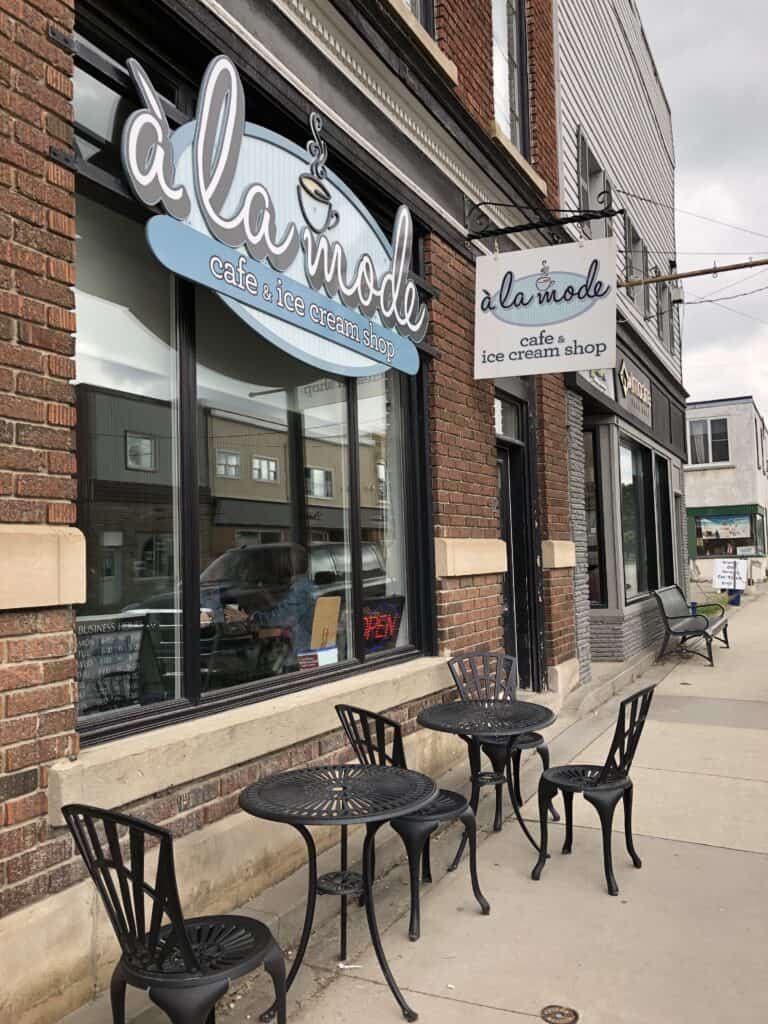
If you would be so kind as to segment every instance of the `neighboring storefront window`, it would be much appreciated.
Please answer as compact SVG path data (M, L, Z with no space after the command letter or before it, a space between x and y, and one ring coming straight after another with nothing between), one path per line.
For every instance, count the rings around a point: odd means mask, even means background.
M605 564L602 530L602 504L600 498L597 464L597 438L594 431L584 431L585 473L585 504L587 544L589 597L591 606L604 606L607 600L606 595Z
M674 582L674 567L668 461L645 447L625 439L620 442L621 516L625 595L628 602L657 588Z
M694 517L696 541L696 557L733 557L755 555L764 555L766 551L765 544L764 517L759 513L731 514L720 515L714 514Z

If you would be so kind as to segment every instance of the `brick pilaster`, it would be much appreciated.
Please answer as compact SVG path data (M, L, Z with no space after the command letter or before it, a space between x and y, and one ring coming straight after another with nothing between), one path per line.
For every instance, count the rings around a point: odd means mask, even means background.
M435 34L438 44L445 54L456 64L458 73L457 95L484 130L489 132L494 118L492 56L492 23L491 0L436 0L435 5Z
M49 25L70 34L74 23L73 0L0 0L0 377L0 524L72 524L75 520L74 379L74 176L50 159L51 146L66 149L72 146L72 57L48 38ZM72 852L68 836L50 834L46 818L48 765L59 758L78 753L78 740L74 727L76 697L73 612L68 608L0 611L0 916L69 884L72 869L65 864Z

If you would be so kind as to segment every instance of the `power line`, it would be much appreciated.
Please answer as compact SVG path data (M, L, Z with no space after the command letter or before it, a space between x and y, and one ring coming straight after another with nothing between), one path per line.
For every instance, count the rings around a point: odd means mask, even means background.
M754 316L741 310L739 310L727 305L719 300L712 300L713 304L717 305L724 310L728 311L764 325L768 327L768 321L762 319Z
M744 292L723 296L722 300L710 299L704 298L693 301L685 301L682 305L695 305L709 303L720 304L724 301L752 295L761 292L768 291L768 286L764 286L759 288Z
M768 270L762 269L753 274L749 275L743 279L743 283L754 278L768 273ZM715 295L727 289L731 285L725 285L706 294L707 299L710 296Z
M619 194L627 196L659 207L664 208L705 221L760 237L768 238L768 234L750 229L691 211L683 209L667 203L614 187L613 191Z

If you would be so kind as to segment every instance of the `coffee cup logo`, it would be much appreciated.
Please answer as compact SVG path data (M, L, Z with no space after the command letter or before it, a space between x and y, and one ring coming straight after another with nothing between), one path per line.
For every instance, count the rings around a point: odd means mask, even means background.
M322 119L316 111L310 115L310 126L313 138L307 145L307 151L312 160L309 171L300 175L297 191L301 211L305 221L314 233L322 234L330 230L338 223L339 215L333 206L330 192L324 181L325 175L325 164L327 160L327 146L320 136L322 129Z

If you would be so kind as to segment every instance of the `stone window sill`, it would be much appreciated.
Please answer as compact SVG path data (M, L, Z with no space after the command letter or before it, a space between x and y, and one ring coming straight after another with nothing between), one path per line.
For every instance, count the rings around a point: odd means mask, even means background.
M392 11L410 31L428 57L443 73L450 81L454 88L458 83L458 70L456 64L443 52L435 41L424 28L403 0L387 0Z
M545 197L547 193L547 184L514 144L495 119L492 125L492 139L511 158L521 172L525 174L538 191Z
M732 462L727 462L725 463L716 463L694 464L687 463L685 466L685 472L693 472L711 470L736 469L736 464Z
M215 774L338 728L335 704L343 701L379 712L437 692L452 685L444 658L423 658L359 674L335 682L125 738L86 749L75 761L59 760L49 770L49 821L52 826L62 826L61 807L69 803L84 803L112 809L140 800L153 794Z

